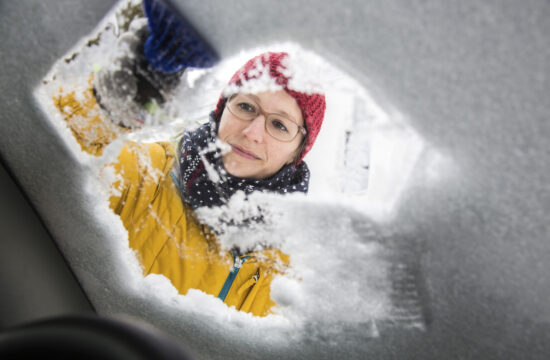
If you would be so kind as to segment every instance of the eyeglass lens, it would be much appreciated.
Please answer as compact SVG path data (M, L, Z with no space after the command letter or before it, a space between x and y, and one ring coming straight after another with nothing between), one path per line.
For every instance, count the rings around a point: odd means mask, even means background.
M260 106L251 98L245 95L240 94L229 100L228 107L231 113L242 120L252 121L262 113L266 116L265 126L268 133L276 139L287 142L293 140L299 131L299 127L295 122L284 116L279 114L268 114L264 113Z

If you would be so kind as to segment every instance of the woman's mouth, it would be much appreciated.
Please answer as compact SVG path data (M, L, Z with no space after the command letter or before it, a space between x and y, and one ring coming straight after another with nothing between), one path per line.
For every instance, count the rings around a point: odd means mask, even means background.
M260 158L253 153L245 149L235 145L231 145L232 151L238 155L246 159L253 160L261 160L261 158Z

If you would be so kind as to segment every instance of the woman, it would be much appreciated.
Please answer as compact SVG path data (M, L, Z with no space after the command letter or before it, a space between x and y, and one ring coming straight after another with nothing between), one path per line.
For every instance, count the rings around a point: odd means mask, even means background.
M238 190L248 194L257 191L281 193L307 192L309 172L303 158L312 147L322 124L325 108L325 100L323 94L302 92L288 86L293 77L288 65L293 60L288 53L266 53L251 59L237 71L220 97L208 123L191 132L185 132L177 146L168 142L148 144L127 142L112 167L117 175L109 205L120 217L129 235L129 246L137 252L144 274L164 274L183 295L190 289L198 289L219 298L229 306L260 316L268 315L275 304L270 298L270 283L274 276L285 272L289 261L288 256L277 249L269 248L240 254L239 249L223 250L217 240L216 233L196 216L194 209L205 206L210 207L224 205ZM97 111L99 107L90 88L83 96L71 92L54 98L56 105L84 150L97 155L116 135L116 129ZM262 221L261 215L246 221ZM219 147L220 140L227 145ZM88 119L83 126L81 119Z

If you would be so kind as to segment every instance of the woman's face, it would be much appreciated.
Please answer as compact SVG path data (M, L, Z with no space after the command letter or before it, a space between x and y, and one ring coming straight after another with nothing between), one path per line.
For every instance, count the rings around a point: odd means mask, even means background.
M300 132L291 142L284 142L276 139L266 132L265 117L262 113L250 121L242 120L235 116L226 107L222 114L218 130L218 138L231 146L231 151L226 153L222 156L224 167L229 174L242 178L262 179L270 177L281 169L285 165L293 162L303 137ZM246 96L252 98L260 106L264 113L272 113L284 115L300 126L304 126L301 111L293 97L283 90L275 92L264 92Z

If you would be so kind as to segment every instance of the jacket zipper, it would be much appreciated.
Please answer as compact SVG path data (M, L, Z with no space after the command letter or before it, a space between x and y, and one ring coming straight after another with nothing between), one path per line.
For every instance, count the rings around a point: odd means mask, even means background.
M237 251L232 250L234 261L233 265L220 292L219 293L218 298L224 301L242 265L250 256L246 256L241 259L236 252Z

